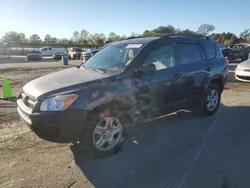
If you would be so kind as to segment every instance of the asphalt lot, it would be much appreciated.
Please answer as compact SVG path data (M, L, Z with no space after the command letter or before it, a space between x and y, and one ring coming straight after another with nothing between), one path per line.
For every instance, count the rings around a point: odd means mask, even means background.
M12 187L75 187L100 187L109 188L124 187L189 188L250 188L249 170L250 166L249 158L250 154L248 144L250 140L249 116L250 112L250 84L233 81L228 83L222 97L222 103L217 114L211 117L197 117L190 112L184 110L172 113L140 125L129 135L123 148L111 157L103 159L92 159L76 145L51 143L40 139L19 121L14 103L0 100L0 186L5 188ZM16 93L20 92L22 86L27 82L35 78L64 68L64 67L57 68L53 67L49 69L25 70L27 69L9 71L8 75Z
M1 126L9 126L16 130L23 131L22 134L18 133L0 141L0 183L1 187L105 187L109 188L116 187L152 187L167 188L171 187L196 188L218 188L235 187L240 188L250 187L249 171L250 165L249 158L250 154L249 149L250 135L249 120L250 106L249 91L245 91L225 90L222 97L222 103L219 112L215 116L209 117L198 117L187 111L180 111L141 125L128 138L123 148L113 156L105 159L97 159L89 158L87 154L80 150L77 145L51 143L40 139L27 129L18 121L9 121Z

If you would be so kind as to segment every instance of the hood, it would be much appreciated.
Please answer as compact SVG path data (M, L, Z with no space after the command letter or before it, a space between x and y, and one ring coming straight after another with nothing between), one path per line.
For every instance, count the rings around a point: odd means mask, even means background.
M244 68L250 68L250 59L245 61L244 61L238 65L239 67Z
M43 98L48 95L52 95L58 93L65 93L76 90L81 89L83 84L85 84L89 82L101 79L111 76L111 75L87 69L88 70L76 68L71 68L69 69L68 69L53 73L43 76L32 81L27 84L23 87L23 91L33 97L37 100L39 100Z

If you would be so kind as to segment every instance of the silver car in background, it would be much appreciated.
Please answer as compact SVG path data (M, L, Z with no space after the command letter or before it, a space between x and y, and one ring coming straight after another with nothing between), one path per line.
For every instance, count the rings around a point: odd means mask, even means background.
M246 82L250 82L250 59L249 59L245 61L244 61L238 65L235 71L235 78L240 81Z
M81 59L82 63L84 63L91 57L99 51L99 49L92 49L94 50L90 49L89 50L83 51L81 55Z

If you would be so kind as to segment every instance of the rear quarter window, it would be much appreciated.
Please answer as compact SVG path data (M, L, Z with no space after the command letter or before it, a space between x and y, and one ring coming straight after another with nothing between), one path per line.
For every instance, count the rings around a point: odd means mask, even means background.
M212 42L208 40L205 40L203 44L205 53L206 53L207 57L207 59L214 59L216 56L216 45Z

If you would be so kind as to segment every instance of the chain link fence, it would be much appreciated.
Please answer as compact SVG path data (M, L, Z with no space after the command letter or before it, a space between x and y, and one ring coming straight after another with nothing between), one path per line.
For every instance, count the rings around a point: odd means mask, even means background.
M12 56L10 55L26 56L30 50L38 50L43 47L48 46L53 48L53 50L63 50L67 49L71 47L78 47L83 49L92 48L98 48L98 46L96 45L88 45L66 44L68 45L60 44L0 44L0 57L5 58L9 58Z
M6 44L0 44L0 59L10 59L11 57L11 48Z

